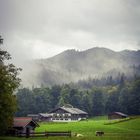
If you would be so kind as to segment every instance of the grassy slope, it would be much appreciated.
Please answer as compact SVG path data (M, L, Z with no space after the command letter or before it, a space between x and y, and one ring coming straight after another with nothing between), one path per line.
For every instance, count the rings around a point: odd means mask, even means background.
M38 131L59 131L65 131L70 130L74 133L80 133L84 135L84 137L78 138L73 137L71 140L77 140L75 139L86 140L94 139L96 140L100 139L107 140L139 140L140 138L140 118L133 119L128 121L118 123L109 125L105 125L103 124L107 121L103 116L102 120L98 120L98 118L94 118L94 120L85 121L68 123L44 123L40 124L40 127L35 130ZM99 130L101 130L105 132L105 135L102 137L96 137L94 132ZM52 139L58 140L62 140L69 139L71 138L63 137L65 138L57 137L49 137L50 140L54 140ZM29 138L32 140L43 140L47 138L45 138ZM19 139L24 140L24 138L17 138L17 139L13 138L9 138L9 140L19 140ZM0 137L0 140L8 140L8 138L4 138Z

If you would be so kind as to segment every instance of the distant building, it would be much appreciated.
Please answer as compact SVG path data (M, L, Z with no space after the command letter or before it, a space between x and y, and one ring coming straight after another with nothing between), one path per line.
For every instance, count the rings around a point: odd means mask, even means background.
M44 121L51 121L52 115L47 113L41 113L37 114L28 114L27 117L30 117L34 120L38 122L41 121L39 122Z
M26 116L31 118L35 121L39 121L39 114L29 114Z
M120 112L113 112L109 114L108 115L108 119L120 119L127 118L129 116L125 114Z
M51 121L55 121L57 122L61 121L60 122L64 121L68 122L66 121L79 121L85 119L87 119L88 115L88 113L77 108L72 107L68 106L70 107L62 106L64 107L59 107L55 109L50 112L52 116Z
M26 131L31 132L33 132L37 126L38 127L39 127L38 123L35 122L32 118L28 117L15 117L13 123L13 129L17 130L16 131L16 132L21 133L26 133Z
M40 113L38 114L39 118L39 121L51 121L52 119L52 114L44 113Z

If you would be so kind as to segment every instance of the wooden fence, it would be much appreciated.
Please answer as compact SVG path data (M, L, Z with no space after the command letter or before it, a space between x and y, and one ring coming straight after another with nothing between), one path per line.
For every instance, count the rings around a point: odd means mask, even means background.
M30 133L32 132L20 133L17 135L20 137L27 137L25 138L34 137L43 137L56 136L66 136L71 137L72 136L71 131L47 131L43 132L34 132Z

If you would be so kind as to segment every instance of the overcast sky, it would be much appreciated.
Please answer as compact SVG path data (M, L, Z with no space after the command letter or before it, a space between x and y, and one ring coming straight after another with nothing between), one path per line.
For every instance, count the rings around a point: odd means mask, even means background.
M4 39L4 43L3 47L11 53L14 60L23 60L33 58L45 58L50 57L67 49L72 49L83 50L97 46L109 48L118 51L128 49L135 50L140 49L140 0L0 0L0 33Z

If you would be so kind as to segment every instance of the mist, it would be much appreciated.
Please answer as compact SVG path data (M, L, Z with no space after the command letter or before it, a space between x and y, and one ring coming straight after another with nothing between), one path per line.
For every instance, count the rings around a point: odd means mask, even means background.
M140 50L140 26L140 0L116 0L73 0L39 0L41 1L35 0L11 0L0 0L0 34L4 39L4 43L2 47L10 53L12 57L12 61L17 67L21 67L25 71L31 71L32 74L36 68L36 71L40 71L33 65L30 70L28 63L31 61L38 59L43 59L52 57L66 50L73 49L80 51L83 51L95 47L102 47L110 49L114 51L131 50ZM24 72L21 72L22 77L24 77ZM115 63L111 63L112 67ZM76 77L75 75L72 77Z
M38 59L29 64L29 68L27 72L27 75L26 82L23 80L23 83L27 85L30 83L30 85L40 86L42 85L46 86L61 85L65 83L77 82L80 80L96 79L100 79L104 77L112 76L112 78L116 78L118 75L123 74L129 78L134 76L135 75L140 74L139 72L136 72L138 67L140 66L140 51L124 51L116 52L109 49L96 47L96 48L89 49L84 51L78 51L73 49L71 50L67 50L53 57L46 59ZM26 77L23 74L23 79Z

